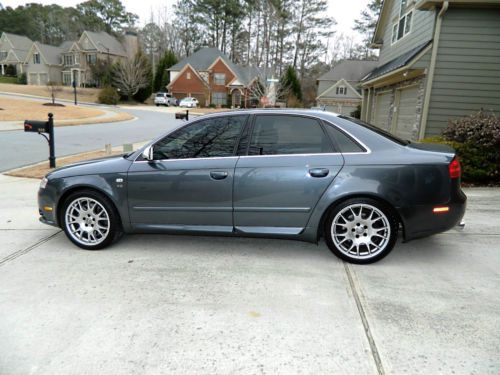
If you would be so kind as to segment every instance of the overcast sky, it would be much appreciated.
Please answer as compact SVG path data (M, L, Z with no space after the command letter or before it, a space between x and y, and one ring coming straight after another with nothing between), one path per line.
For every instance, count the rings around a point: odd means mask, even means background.
M356 34L352 29L354 19L358 17L360 13L370 0L328 0L330 4L330 12L337 22L336 28L339 33L350 34ZM170 8L177 1L173 0L121 0L127 10L140 16L139 24L142 25L149 20L152 11L154 12L162 8L167 4ZM50 4L54 3L63 6L74 6L83 1L73 0L35 0L31 1L21 0L0 0L4 7L9 6L14 7L28 3L33 3Z

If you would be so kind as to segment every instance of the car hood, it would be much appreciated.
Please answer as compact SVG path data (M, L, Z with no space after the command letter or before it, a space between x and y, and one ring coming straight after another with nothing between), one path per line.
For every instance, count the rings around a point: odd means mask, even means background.
M48 178L55 178L79 176L84 175L97 174L118 173L127 172L132 162L121 155L116 156L112 156L95 159L74 163L57 169L47 175Z

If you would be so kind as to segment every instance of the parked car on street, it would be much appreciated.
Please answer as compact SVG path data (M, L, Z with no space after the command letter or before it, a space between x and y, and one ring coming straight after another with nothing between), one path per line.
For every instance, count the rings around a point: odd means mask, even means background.
M192 97L187 97L180 100L179 105L180 107L195 108L199 105L199 101L196 98Z
M158 106L162 105L167 106L176 106L177 104L177 100L176 98L172 96L172 94L164 92L159 92L155 94L154 102L156 106Z
M394 247L399 231L405 241L445 231L460 223L465 211L466 197L460 186L460 164L454 150L448 147L404 141L380 129L352 118L323 111L263 109L220 113L199 117L156 139L137 151L128 154L65 166L50 173L42 180L38 195L40 218L42 222L62 228L72 242L83 249L96 250L110 245L125 233L182 233L283 238L317 242L323 236L334 255L353 263L372 263L385 257Z

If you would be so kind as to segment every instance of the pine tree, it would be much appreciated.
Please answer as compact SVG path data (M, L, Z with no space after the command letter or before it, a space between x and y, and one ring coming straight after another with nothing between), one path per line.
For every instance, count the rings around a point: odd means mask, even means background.
M355 25L354 25L353 29L359 32L363 37L363 43L365 51L365 57L369 57L370 52L369 48L377 23L380 12L382 6L383 0L371 0L366 9L362 11L360 17L354 21Z
M176 64L178 60L172 50L168 50L170 51L165 52L164 56L160 59L154 78L153 87L154 93L166 88L169 83L169 77L167 69Z

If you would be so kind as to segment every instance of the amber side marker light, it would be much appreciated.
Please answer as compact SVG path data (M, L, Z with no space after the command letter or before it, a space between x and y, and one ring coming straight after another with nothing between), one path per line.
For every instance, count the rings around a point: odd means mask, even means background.
M433 209L433 213L444 213L449 211L449 207L447 206L443 206L439 207L434 207Z
M53 211L53 208L50 206L45 206L42 208L46 211L50 211L48 212Z

